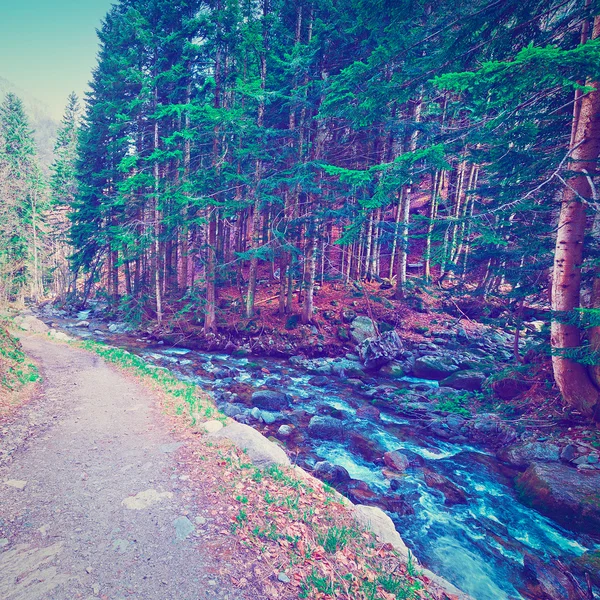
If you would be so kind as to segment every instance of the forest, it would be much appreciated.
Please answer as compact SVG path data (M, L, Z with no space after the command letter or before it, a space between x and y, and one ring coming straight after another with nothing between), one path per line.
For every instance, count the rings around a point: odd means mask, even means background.
M315 319L315 292L328 285L355 286L371 282L393 289L394 302L411 302L416 278L421 283L502 307L512 327L518 328L524 309L538 306L551 321L551 349L555 380L567 404L590 417L598 407L599 294L595 174L598 155L598 96L594 87L600 56L596 7L590 1L430 3L224 0L216 2L121 1L112 6L99 32L100 52L84 108L73 95L65 110L50 176L46 180L37 164L32 136L20 100L10 93L2 105L2 189L2 299L55 295L84 305L91 295L103 294L112 307L134 321L153 320L159 327L182 312L210 335L223 326L223 288L235 295L232 319L242 323L255 318L257 293L276 296L278 316L298 314L305 325Z
M210 391L223 414L257 428L296 456L295 462L361 505L380 507L427 565L478 600L509 598L593 600L598 574L600 422L600 2L596 0L233 0L116 0L98 30L98 55L85 98L69 95L49 166L41 160L24 102L10 91L0 106L0 306L28 306L47 322L136 352Z

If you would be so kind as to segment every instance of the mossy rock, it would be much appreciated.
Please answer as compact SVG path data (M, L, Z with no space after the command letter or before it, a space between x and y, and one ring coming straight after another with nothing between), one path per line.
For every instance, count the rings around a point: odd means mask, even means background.
M286 330L293 330L297 328L300 323L300 315L292 315L290 316L289 316L286 322L285 327Z
M588 573L592 581L595 585L600 587L600 550L586 552L581 556L574 559L573 564L574 568L582 573Z
M339 327L337 330L337 336L340 341L345 342L349 342L350 340L350 335L348 329L344 327Z
M517 478L516 488L522 501L568 528L594 535L600 535L600 472L582 472L565 465L553 463L533 463L526 471Z

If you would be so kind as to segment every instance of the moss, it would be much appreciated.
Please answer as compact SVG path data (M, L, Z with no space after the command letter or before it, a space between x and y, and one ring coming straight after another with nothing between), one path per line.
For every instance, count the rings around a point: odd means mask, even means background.
M593 551L589 551L574 560L573 562L576 569L589 574L592 581L595 585L600 586L600 550Z

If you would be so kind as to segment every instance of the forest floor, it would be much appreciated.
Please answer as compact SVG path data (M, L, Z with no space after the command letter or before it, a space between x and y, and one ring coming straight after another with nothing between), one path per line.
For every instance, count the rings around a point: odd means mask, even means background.
M206 441L167 405L160 391L132 374L110 365L93 353L45 337L23 334L20 340L27 354L38 363L42 380L36 396L5 420L0 441L0 596L4 600L124 599L179 600L312 597L326 583L332 590L357 587L342 597L368 597L393 598L379 585L426 589L429 582L400 564L392 549L372 543L372 534L354 532L345 549L328 556L318 542L319 531L351 531L344 507L319 484L313 488L297 483L280 470L259 477L240 450ZM273 515L267 536L262 510ZM332 583L342 567L347 575L337 583ZM274 536L277 526L286 533ZM379 586L382 595L372 595Z

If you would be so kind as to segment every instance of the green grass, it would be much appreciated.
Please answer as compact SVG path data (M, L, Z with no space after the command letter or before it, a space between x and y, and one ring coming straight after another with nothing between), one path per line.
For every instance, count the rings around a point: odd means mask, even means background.
M333 554L339 550L344 549L350 540L359 536L358 530L344 526L340 527L334 526L329 528L328 528L326 532L318 532L317 539L319 543L328 553Z
M6 323L0 321L0 387L7 392L16 392L28 384L38 381L40 377L37 367L29 361L20 344L16 339L9 334L5 327Z
M323 594L329 595L333 596L340 587L340 586L337 582L333 581L326 577L321 575L314 568L311 573L302 582L299 597L303 599L308 598L312 591L314 589Z

